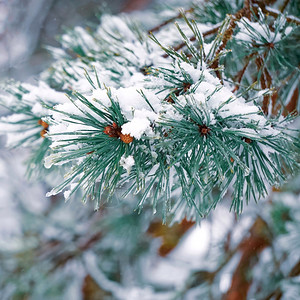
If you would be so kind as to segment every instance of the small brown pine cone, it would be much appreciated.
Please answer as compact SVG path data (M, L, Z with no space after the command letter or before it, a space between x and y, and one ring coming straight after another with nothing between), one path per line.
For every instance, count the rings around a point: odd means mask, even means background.
M44 129L40 131L40 136L43 138L45 138L45 136L47 133L48 132L47 129Z
M121 140L125 143L128 144L132 142L134 138L131 136L129 135L131 134L124 134L120 133L119 135Z
M49 124L40 119L38 120L38 124L42 126L44 129L48 129L49 125Z

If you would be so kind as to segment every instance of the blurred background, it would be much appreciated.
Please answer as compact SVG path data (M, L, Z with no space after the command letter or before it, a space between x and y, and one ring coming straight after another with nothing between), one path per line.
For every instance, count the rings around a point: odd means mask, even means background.
M56 37L64 33L64 29L71 28L78 25L85 26L92 22L97 22L97 14L103 11L110 12L114 14L122 12L130 12L145 9L151 5L152 0L112 0L108 1L96 0L0 0L0 78L14 78L20 80L26 80L27 77L40 72L46 68L49 64L51 57L45 49L45 45L54 46L59 46Z

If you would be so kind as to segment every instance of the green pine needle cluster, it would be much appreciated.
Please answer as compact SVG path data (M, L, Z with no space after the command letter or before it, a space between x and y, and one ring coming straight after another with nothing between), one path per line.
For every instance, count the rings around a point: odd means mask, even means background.
M291 126L292 115L299 106L291 104L299 84L299 63L294 53L294 44L286 45L287 41L294 41L299 31L299 24L280 13L275 16L265 14L266 6L257 3L251 7L240 3L232 4L216 0L202 11L201 4L194 4L186 14L182 12L177 16L176 24L166 22L148 34L142 27L121 17L103 16L100 27L95 30L76 28L61 37L62 49L51 49L56 59L51 68L41 75L39 85L10 84L1 98L2 103L10 108L14 114L1 119L2 132L10 132L14 146L31 146L33 153L29 174L44 164L55 173L57 168L64 170L65 174L60 183L48 195L64 192L65 198L80 196L83 201L94 200L96 209L122 191L123 196L134 197L138 210L151 203L154 212L159 211L165 220L170 216L198 218L205 216L230 192L232 199L231 209L240 214L244 204L252 199L257 201L267 195L269 187L282 185L298 168L300 146L296 131ZM225 11L230 4L235 13L211 18L209 28L201 21L208 15L212 17L211 9Z

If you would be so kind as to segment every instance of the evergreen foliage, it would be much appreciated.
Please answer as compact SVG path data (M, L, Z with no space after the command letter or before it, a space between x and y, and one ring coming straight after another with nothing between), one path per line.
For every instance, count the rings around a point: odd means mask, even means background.
M180 205L183 215L205 216L214 208L232 185L232 208L239 214L242 210L244 202L248 203L251 199L258 200L267 194L266 182L272 186L280 186L298 166L299 144L296 135L289 130L290 116L287 110L287 97L299 84L299 70L295 46L287 42L296 39L299 22L295 19L290 22L286 15L280 14L276 17L265 15L259 3L251 5L246 1L244 5L215 1L201 9L202 4L195 4L188 12L181 11L175 24L154 28L155 34L150 30L150 39L141 26L122 17L103 16L100 27L94 31L77 28L65 34L61 39L63 49L52 49L57 58L50 70L42 74L38 87L25 84L9 84L5 88L11 97L3 96L3 101L15 114L1 119L16 135L11 138L17 146L30 145L34 152L29 169L31 174L45 162L46 169L56 165L64 165L66 173L64 180L47 195L54 195L63 191L67 199L79 189L83 191L82 198L95 200L95 208L115 194L116 189L124 187L126 196L133 193L139 196L137 207L142 208L146 202L151 201L155 212L157 205L162 204L164 219ZM209 32L210 39L205 41L202 22L205 16L217 15L220 20L208 18L209 22L219 25ZM229 8L237 12L232 15L223 15ZM283 84L287 79L293 83L287 85ZM174 29L179 32L173 37Z
M1 247L0 292L4 299L74 299L106 299L228 299L298 299L300 271L300 221L298 176L300 143L297 116L299 111L300 57L298 44L300 20L300 8L297 0L283 1L187 1L180 11L172 6L157 10L155 27L147 28L127 15L114 16L103 13L99 26L69 30L60 38L61 48L48 48L54 58L53 64L39 76L36 84L9 82L3 84L0 101L12 113L1 118L0 130L7 135L7 146L30 150L27 171L29 177L43 179L49 187L47 206L34 211L22 196L27 193L1 174L0 191L5 191L3 198L16 198L15 210L22 226L15 242ZM184 233L198 222L222 232L213 232L210 241L212 247L195 259L176 261L176 257L168 256L171 265L176 262L180 281L159 281L150 265L159 258L153 255L153 249L158 251L160 258L167 256L177 245ZM232 213L224 224L224 206L239 214L239 227ZM0 169L6 164L0 158ZM241 215L246 203L249 209ZM7 167L2 173L10 173ZM260 203L251 203L268 198Z

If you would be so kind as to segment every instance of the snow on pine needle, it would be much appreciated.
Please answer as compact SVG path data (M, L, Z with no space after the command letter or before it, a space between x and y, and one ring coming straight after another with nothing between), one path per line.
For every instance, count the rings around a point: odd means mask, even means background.
M268 120L259 107L252 102L247 102L240 96L235 96L214 74L214 70L208 68L204 60L205 54L193 56L194 60L190 62L184 56L168 49L168 53L173 52L175 61L165 60L163 66L156 64L149 67L149 74L143 74L143 80L133 74L136 83L126 87L107 87L103 84L94 82L92 78L99 77L96 70L88 76L93 92L86 93L74 92L70 99L74 105L67 103L54 107L49 135L53 143L51 147L55 154L47 158L47 166L74 161L74 165L61 185L53 189L49 194L55 194L69 187L68 197L81 187L85 190L84 198L92 198L99 202L103 196L113 195L118 186L125 185L129 191L140 194L139 207L142 207L149 198L155 207L163 199L166 214L173 204L168 204L172 197L184 198L189 206L195 207L200 215L206 215L225 194L230 186L234 186L232 205L237 212L241 212L244 198L247 202L252 198L258 199L266 195L265 181L272 185L281 184L285 178L281 162L283 158L286 162L286 169L292 168L294 158L290 151L293 146L293 140L276 125L276 120ZM211 190L218 188L219 196L212 200ZM199 33L199 44L204 43ZM128 40L124 46L128 50ZM135 72L140 72L138 67Z
M25 147L30 148L33 152L27 162L27 174L30 178L35 174L36 178L43 169L42 163L51 143L46 136L49 128L49 124L44 119L49 116L49 111L44 107L44 103L51 106L68 101L67 100L64 93L54 90L43 81L39 81L38 86L26 83L10 82L3 85L3 93L0 94L0 104L10 110L12 114L0 118L0 133L7 134L6 146L10 148Z
M202 32L208 26L188 19L185 15L174 25L169 25L159 31L155 36L141 30L139 26L120 17L104 16L101 24L95 32L77 27L62 37L63 49L51 49L57 60L50 69L41 75L41 79L55 89L50 92L60 96L65 93L64 100L52 98L52 102L43 94L43 86L37 87L36 108L27 108L29 116L37 112L36 121L47 125L42 136L52 143L47 151L49 155L44 159L45 167L51 170L53 165L66 169L64 181L50 191L48 196L63 192L67 200L81 190L83 201L94 200L96 208L115 195L119 188L125 191L124 196L136 195L137 206L140 210L145 205L153 205L154 213L158 208L165 219L177 209L182 213L182 217L188 215L194 218L207 215L229 191L232 195L232 207L237 213L241 213L244 201L257 200L267 195L266 183L273 185L282 184L297 165L296 158L299 145L285 125L286 120L282 118L267 118L256 102L258 98L247 99L240 93L232 93L233 85L219 78L224 66L218 66L218 61L229 53L223 46L231 22L229 17L216 27L217 35L206 44ZM177 42L184 43L182 51L169 46ZM176 28L177 36L172 35Z

